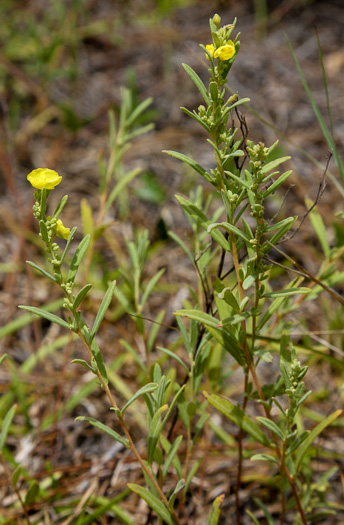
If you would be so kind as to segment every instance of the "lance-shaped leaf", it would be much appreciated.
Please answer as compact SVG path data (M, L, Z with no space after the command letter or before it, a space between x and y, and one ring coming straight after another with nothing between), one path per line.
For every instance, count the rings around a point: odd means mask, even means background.
M16 404L10 408L6 414L6 415L3 420L1 428L0 441L0 452L2 452L7 436L10 426L16 410L17 406Z
M153 460L155 451L162 429L162 425L161 418L162 412L166 411L168 407L167 404L160 407L156 412L153 417L149 427L148 443L147 452L147 458L149 465L152 465Z
M285 436L284 435L282 431L275 422L270 419L269 419L265 417L259 416L258 415L257 420L261 423L272 432L279 438L283 440Z
M339 409L326 418L317 425L309 434L303 442L299 448L297 454L295 462L295 472L299 468L303 458L307 451L321 432L343 413L343 411Z
M147 394L154 391L160 386L156 383L148 383L136 392L133 396L120 411L120 414L123 415L127 409L131 404L135 402L136 399L142 395Z
M292 170L289 170L281 175L278 179L271 184L267 190L263 193L263 197L265 198L272 193L292 174Z
M76 418L76 421L87 421L92 425L108 435L115 440L122 444L125 448L129 448L130 446L128 440L119 435L118 433L109 427L94 418L85 416L80 416Z
M48 232L47 228L46 223L44 220L40 220L39 222L41 235L44 242L44 243L48 245L49 241Z
M61 257L61 263L63 262L67 253L72 240L73 239L75 234L77 230L77 228L75 227L73 227L67 240L65 248L63 253Z
M82 359L75 359L71 361L71 364L79 364L90 370L93 374L96 374L96 370L84 360Z
M284 226L282 226L279 230L269 241L269 245L265 248L265 252L268 252L271 248L270 244L271 245L276 245L291 228L296 221L298 217L297 216L293 217L290 217L284 221Z
M98 331L98 330L103 319L110 304L113 296L116 284L116 281L113 281L109 286L104 296L96 316L91 332L91 338L95 338L94 337Z
M181 153L170 150L163 150L163 152L185 163L191 167L198 173L202 176L209 182L213 182L212 178L202 166L195 161L189 157Z
M7 356L8 358L8 354L4 353L6 354L1 355L0 358L0 366L6 358Z
M200 78L197 74L191 67L186 64L182 63L183 67L195 84L199 90L208 106L209 104L210 106L211 101L207 90L204 84Z
M45 270L33 262L29 261L26 261L26 263L35 269L54 282L56 282L56 281L55 277Z
M85 297L92 287L92 284L86 284L78 293L75 298L73 305L73 311L75 312Z
M163 478L165 478L168 472L170 466L176 456L177 453L183 439L183 435L179 435L175 440L168 450L167 454L162 470L162 474Z
M40 308L30 306L26 306L20 305L19 308L27 311L44 318L65 328L70 329L71 327L66 321L55 315L47 311Z
M264 461L277 464L278 465L279 465L279 461L275 457L268 454L260 453L252 456L251 459L253 461Z
M260 171L262 174L267 173L278 166L279 165L284 162L291 159L291 157L290 156L286 156L284 157L278 158L264 165L260 170Z
M163 275L166 270L166 268L162 268L151 278L146 287L141 299L140 304L141 308L144 308L143 307L159 279Z
M189 111L187 108L183 107L179 108L186 114L195 120L210 133L211 130L207 123L202 120L199 116L199 115L194 112Z
M224 222L222 223L218 223L210 224L208 227L208 232L211 233L211 231L215 228L221 227L223 228L230 233L233 233L244 240L248 244L250 240L241 230L229 223Z
M175 196L177 200L188 214L197 219L200 220L202 227L207 230L210 222L201 210L195 205L183 197L178 195ZM229 246L228 242L222 233L218 229L214 229L210 232L209 232L214 239L225 251L229 251Z
M183 479L179 480L174 490L169 498L168 503L169 501L169 508L172 509L174 509L173 508L177 494L185 487L185 481L186 480Z
M106 383L107 385L108 383L108 379L105 365L99 348L97 344L95 339L93 339L91 345L91 350L97 366L99 372Z
M128 487L134 492L138 494L148 505L152 509L156 512L160 519L168 525L175 525L175 521L169 511L163 503L155 496L149 491L145 488L133 483L128 483Z
M66 204L68 199L68 195L65 195L61 200L57 206L53 215L52 218L56 218L57 219L62 211Z
M89 234L82 239L77 248L71 262L70 267L68 274L67 281L71 283L73 283L77 272L83 257L85 254L87 250L90 243L91 238ZM69 239L69 237L67 242L68 244Z
M284 297L288 297L293 295L310 293L311 289L304 287L301 287L297 288L291 288L283 290L276 291L264 293L261 298L269 298Z
M26 494L24 502L25 505L29 505L33 503L34 503L35 500L39 493L39 486L36 480L32 481L34 482L31 482L30 486Z
M223 327L235 325L245 320L251 316L250 312L241 312L243 313L233 315L226 318L220 321L217 326L219 327Z
M208 394L207 392L203 392L203 394L211 405L213 406L234 423L241 428L255 440L265 446L270 446L272 445L268 437L252 419L247 415L237 406L230 402L230 401L215 394Z

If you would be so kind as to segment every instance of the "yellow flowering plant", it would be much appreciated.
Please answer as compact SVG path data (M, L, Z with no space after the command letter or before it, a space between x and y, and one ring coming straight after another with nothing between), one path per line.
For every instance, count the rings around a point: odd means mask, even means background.
M271 196L291 174L291 170L280 173L276 168L289 160L290 156L276 157L274 152L279 141L267 148L262 142L255 144L248 138L248 130L241 115L239 129L234 127L237 108L250 100L227 94L224 87L240 46L237 35L233 40L229 39L237 20L229 26L220 27L220 17L216 15L210 22L213 43L201 46L210 62L210 78L208 87L189 65L182 65L204 98L197 110L180 109L203 127L208 133L208 142L214 153L213 169L206 169L193 159L183 153L166 151L171 156L185 163L213 187L212 198L218 196L216 211L210 216L210 197L204 203L202 186L191 193L189 199L181 195L176 196L192 226L193 236L191 248L181 238L173 237L195 263L200 284L199 289L185 308L175 312L189 356L190 366L189 372L191 413L206 420L207 408L202 413L203 399L197 401L197 393L205 350L210 345L217 373L216 379L202 392L208 403L222 414L224 418L239 427L237 440L238 452L238 467L235 492L236 525L241 525L243 503L241 499L244 435L248 434L259 445L250 460L269 463L276 490L280 491L280 522L284 523L288 512L294 522L305 525L311 521L308 504L315 493L302 482L309 465L306 460L303 474L302 466L305 455L320 432L342 414L339 409L330 415L309 434L297 428L295 418L300 417L299 410L310 394L303 381L308 368L300 363L288 332L289 326L273 319L277 309L280 319L297 306L312 289L302 286L303 276L294 279L284 289L275 291L270 284L272 265L269 252L277 247L296 222L297 217L291 216L276 222L274 217L268 219L266 204ZM234 367L241 367L244 379L243 400L241 406L218 394L218 385L224 379L223 366L227 355ZM262 385L256 369L263 362L270 363L273 357L265 340L275 340L281 374L273 384ZM256 404L258 399L262 416L252 417L247 413L248 403ZM287 409L278 401L277 396L284 396ZM192 428L191 415L186 428ZM269 522L273 523L271 515L265 514ZM189 344L193 337L196 342L193 347Z
M293 227L298 217L292 216L278 220L270 216L267 202L291 174L290 170L279 173L279 167L291 157L276 157L276 142L270 146L250 141L243 117L235 128L237 108L250 100L226 93L225 85L240 48L239 35L230 40L236 22L220 27L221 19L217 14L210 21L212 43L202 47L210 64L210 78L207 86L190 66L183 66L203 97L203 103L193 110L181 108L208 133L207 143L213 150L213 164L207 169L187 155L172 151L166 153L190 166L205 181L187 196L176 196L191 225L190 246L174 232L169 232L197 270L198 282L181 309L175 312L179 334L171 348L155 347L155 339L166 312L159 311L148 334L143 313L145 302L166 269L160 269L142 286L149 245L148 231L141 232L127 243L129 257L124 265L112 273L98 309L83 315L84 299L91 293L92 283L87 282L96 240L105 227L103 220L115 200L123 192L123 188L139 173L134 170L115 180L122 171L121 159L134 137L150 129L150 125L132 129L134 121L150 103L150 99L133 108L129 93L124 91L119 127L111 114L109 164L101 161L99 214L94 220L88 203L83 203L81 210L85 235L73 251L72 245L77 229L66 227L60 218L68 197L62 198L52 215L45 215L50 192L63 180L59 174L48 168L35 169L26 177L36 191L33 209L48 256L49 270L29 261L29 265L60 287L64 300L61 315L33 306L20 307L71 332L83 343L86 359L73 359L72 363L83 366L100 385L107 398L114 421L106 425L94 417L82 416L77 417L104 432L120 445L120 450L130 449L142 470L145 486L128 482L129 489L140 496L157 515L159 522L174 525L191 525L189 498L191 483L202 464L207 467L204 450L209 450L209 438L222 441L233 468L235 456L238 464L233 485L236 525L241 525L248 515L257 523L250 498L242 499L244 461L265 461L269 489L280 502L279 522L307 525L322 502L307 477L310 466L311 446L320 433L340 415L340 409L329 415L309 432L303 430L301 407L310 394L303 382L308 367L301 364L290 336L286 317L298 307L304 297L318 293L302 285L307 274L300 274L283 288L274 290L270 253ZM114 367L107 368L100 346L100 327L106 315L112 323L119 306L107 315L114 298L118 300L121 311L130 313L135 319L139 352L126 340L119 340L131 361L115 360L137 368L137 391L117 379ZM142 401L138 414L146 441L143 453L138 451L127 423L127 411L140 397ZM256 372L263 362L268 366L277 354L280 373L273 383L263 383L264 374ZM217 525L227 520L220 510L225 494L215 497L207 524ZM229 383L233 371L243 377L240 404L230 400L233 385ZM168 358L178 364L164 375L162 369ZM258 502L268 523L274 523L270 513L262 502ZM113 388L126 399L121 407L113 392ZM81 514L78 523L89 522L92 517ZM121 508L122 522L133 524ZM66 241L62 249L55 241L56 236ZM165 427L173 411L174 417L167 433ZM141 406L146 406L146 422L141 417ZM92 326L88 320L94 312ZM213 419L213 408L219 412ZM196 447L202 437L201 449ZM239 431L233 435L235 425Z
M44 168L39 168L32 171L28 174L27 179L31 184L35 188L39 190L44 190L42 189L50 190L54 189L61 181L62 177L58 175L56 171L50 169Z

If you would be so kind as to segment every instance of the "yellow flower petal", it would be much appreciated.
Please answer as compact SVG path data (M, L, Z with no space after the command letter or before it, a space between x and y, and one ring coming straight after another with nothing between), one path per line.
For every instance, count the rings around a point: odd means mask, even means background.
M216 50L214 54L214 58L219 58L223 61L226 61L231 59L235 54L235 48L234 43L230 40L228 40L226 44L222 46L221 46Z
M206 45L206 48L208 52L211 56L213 59L215 49L214 48L213 44L209 44L211 45ZM209 61L209 57L206 53L206 57Z
M45 168L39 168L34 170L27 176L27 180L30 182L33 187L40 190L44 189L51 190L55 188L61 181L62 177L58 175L58 173L52 170Z
M68 238L70 234L70 228L65 227L63 224L62 220L58 219L57 218L56 227L56 234L59 238L64 239L68 239Z

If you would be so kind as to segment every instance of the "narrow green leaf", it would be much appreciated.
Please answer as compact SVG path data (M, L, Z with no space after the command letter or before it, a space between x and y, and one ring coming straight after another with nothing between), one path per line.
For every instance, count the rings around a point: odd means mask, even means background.
M136 107L131 113L127 119L127 123L126 121L127 126L131 126L140 115L153 103L153 97L149 97L143 101L136 106Z
M0 452L2 452L4 447L9 429L16 410L17 406L16 404L9 409L4 418L2 424L1 428L0 441Z
M32 481L26 494L24 502L25 505L31 505L35 501L37 496L39 492L39 486L36 480L35 480L33 481Z
M186 494L193 479L203 460L203 459L200 458L194 462L189 471L187 477L185 481L184 494Z
M57 219L62 211L66 204L68 199L68 195L65 195L61 200L57 206L53 215L52 218L56 218Z
M274 457L270 455L262 453L258 454L256 454L251 457L250 459L253 461L264 461L272 463L279 465L279 464L278 460Z
M266 227L265 229L265 233L268 232L278 230L283 227L290 222L290 218L287 218L283 220L278 222L279 223L272 224Z
M283 163L291 159L291 157L289 156L284 156L286 157L281 157L274 160L264 165L260 170L260 171L262 174L267 173L282 163Z
M262 294L262 298L288 297L293 295L302 294L306 294L310 293L311 289L304 287L301 287L297 288L291 288L283 290L270 292Z
M244 240L245 242L249 243L250 240L241 230L229 223L224 222L222 223L218 223L210 224L208 227L208 232L210 233L213 228L223 227L221 228L223 228L230 233L233 233Z
M160 519L161 519L168 525L175 525L175 521L169 511L161 501L149 491L143 487L139 485L131 483L128 483L128 487L134 492L138 494L149 506L151 508L156 512Z
M99 372L106 383L107 384L108 384L108 380L106 368L104 363L103 358L97 343L95 339L93 339L91 345L91 350L93 355Z
M322 132L325 138L330 149L333 153L335 160L341 176L342 182L344 182L344 168L343 163L338 153L337 149L336 144L331 135L317 105L300 66L291 44L289 38L285 32L284 33L285 37L287 41L288 46L291 53L299 75L302 83L309 99L311 103L313 110L316 116Z
M154 391L158 388L159 385L155 383L148 383L137 391L133 396L120 411L121 415L123 415L129 406L133 403L134 403L137 398L144 394L147 394Z
M275 525L275 523L271 514L267 508L258 498L254 498L254 500L259 506L263 511L266 519L267 519L267 525Z
M59 317L47 311L40 308L20 305L19 308L44 318L65 328L69 329L71 328L69 324L65 321Z
M246 512L248 515L252 520L254 524L255 525L260 525L260 523L257 519L253 514L251 511L247 510L246 511Z
M204 312L197 310L186 309L184 310L177 310L174 314L175 316L186 317L190 319L193 319L206 325L214 328L218 327L219 320L216 318L207 314Z
M75 234L77 230L77 228L75 227L73 227L69 236L66 243L63 253L61 257L61 263L63 262L67 253L72 240L73 240Z
M9 354L4 353L6 354L1 355L0 358L0 365L1 365L8 355Z
M297 216L293 217L289 217L289 221L287 218L285 221L285 225L279 229L279 231L270 239L269 244L269 248L268 252L271 248L270 244L271 245L276 245L292 227L293 225L296 221L298 217Z
M182 479L180 480L179 480L175 488L170 496L168 500L169 504L169 509L171 509L172 511L175 501L176 497L181 490L185 487L185 481L186 480Z
M177 453L183 439L183 435L179 435L181 436L178 436L170 447L167 454L162 470L162 475L164 479L168 473L169 468L175 457Z
M182 359L176 354L172 351L168 349L158 346L157 349L168 355L174 359L185 369L187 373L189 373L189 369Z
M39 222L40 228L41 236L45 244L47 245L49 244L49 240L47 228L46 223L44 220L40 220Z
M186 64L183 63L182 65L185 70L193 81L199 90L208 106L211 102L207 89L200 78L197 74L191 67Z
M309 435L310 431L306 431L302 433L302 434L292 441L292 442L289 446L286 452L287 455L289 455L296 451L303 442L307 437Z
M212 177L210 176L202 166L195 161L189 157L181 153L169 150L163 150L163 153L165 153L185 163L191 167L198 173L206 179L207 181L212 183L213 181Z
M251 316L250 312L241 312L243 313L233 315L233 316L228 317L220 321L217 326L220 327L232 326L242 322L243 321L247 319Z
M133 131L127 135L126 140L127 142L131 141L141 135L147 133L152 130L153 130L155 126L153 123L150 123L146 125L138 128L137 128Z
M229 305L230 305L238 314L240 310L238 302L236 298L230 288L226 287L218 295L219 299L224 300Z
M284 435L282 431L275 422L265 417L259 416L257 416L257 420L261 423L278 437L282 440L283 440L285 436Z
M142 309L146 302L152 291L162 275L166 272L166 268L162 268L151 278L146 287L142 296L140 303Z
M107 200L106 205L106 210L109 210L114 201L117 197L122 191L131 181L132 180L142 172L141 168L135 168L128 173L122 177L120 179L112 190Z
M169 405L163 405L156 411L153 417L149 427L148 444L147 451L147 455L148 465L152 465L153 460L155 451L159 438L160 434L162 430L161 416L162 412L166 411Z
M114 282L111 282L104 296L96 316L91 332L91 338L93 339L97 333L99 329L101 323L111 302L116 284L116 281L112 281Z
M54 282L56 282L56 281L55 277L45 270L36 264L30 261L26 261L26 263L41 273L46 277Z
M169 237L171 237L182 249L192 262L193 264L194 262L194 257L189 249L179 236L172 231L169 230L168 233Z
M196 114L190 111L186 108L184 107L179 108L186 114L190 117L192 118L200 124L206 131L210 132L211 130L209 126Z
M71 364L79 364L85 367L91 371L91 372L95 374L96 372L91 365L88 364L85 360L81 359L73 359L71 362Z
M122 444L125 448L129 448L129 444L128 440L122 437L115 431L94 418L90 417L82 416L76 417L76 421L86 421L103 432L108 435L115 440Z
M297 471L300 465L305 454L310 447L321 432L343 413L343 411L339 409L326 418L322 421L311 431L307 437L303 442L299 448L296 458L295 463L295 471Z
M264 199L265 198L272 193L292 174L292 170L289 170L281 175L277 180L273 182L263 194Z
M271 442L267 435L263 433L259 426L247 415L243 411L228 400L215 394L208 394L207 392L203 392L203 394L211 405L213 406L252 437L262 445L271 447Z
M22 469L21 465L18 465L14 471L12 475L11 482L12 480L12 486L16 488L19 478L23 471L23 467Z
M68 274L67 280L69 283L73 283L77 272L83 257L85 254L89 246L91 238L89 234L82 239L77 248L71 262L70 267ZM68 244L69 237L67 242Z
M75 312L85 297L92 287L92 284L86 284L77 294L74 301L73 306L73 311Z

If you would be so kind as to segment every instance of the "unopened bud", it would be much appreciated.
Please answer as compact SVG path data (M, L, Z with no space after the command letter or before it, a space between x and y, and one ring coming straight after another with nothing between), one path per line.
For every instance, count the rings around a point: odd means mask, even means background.
M221 21L221 17L217 14L215 14L213 18L213 21L216 26L219 27Z

